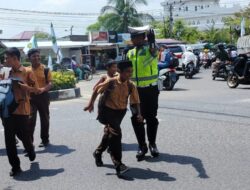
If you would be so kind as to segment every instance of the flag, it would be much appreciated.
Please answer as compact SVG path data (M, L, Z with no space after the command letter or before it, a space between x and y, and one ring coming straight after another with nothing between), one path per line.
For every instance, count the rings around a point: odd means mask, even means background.
M48 68L52 71L53 70L53 66L52 59L51 55L49 55L48 60Z
M57 63L60 63L63 57L62 53L58 45L57 46L57 42L55 33L52 22L51 25L51 34L52 44L52 48L57 57Z
M23 50L26 55L27 55L29 50L33 48L38 48L37 40L36 39L35 35L33 35L29 42L27 44L24 48Z
M245 18L243 16L241 23L241 37L245 35Z

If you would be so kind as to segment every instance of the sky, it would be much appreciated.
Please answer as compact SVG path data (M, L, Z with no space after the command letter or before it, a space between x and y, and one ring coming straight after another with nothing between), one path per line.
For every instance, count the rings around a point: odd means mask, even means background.
M50 32L50 22L53 22L57 36L65 36L70 34L69 28L74 24L73 34L84 34L88 25L95 23L97 16L90 16L82 18L63 18L56 18L49 16L45 16L41 17L32 15L18 14L13 13L8 15L0 10L0 30L4 30L2 34L0 34L0 38L8 38L13 36L25 30L31 31L36 30L41 30L46 32ZM5 8L27 10L45 11L52 12L68 12L91 13L99 13L101 8L107 4L107 0L36 0L38 1L30 0L0 0L0 8ZM158 13L164 8L159 4L165 0L148 0L148 6L141 6L137 7L139 11L143 11L153 13ZM221 0L221 3L225 3L228 5L232 2L236 2L232 0ZM250 0L239 0L238 2L245 3ZM26 22L22 23L24 19Z

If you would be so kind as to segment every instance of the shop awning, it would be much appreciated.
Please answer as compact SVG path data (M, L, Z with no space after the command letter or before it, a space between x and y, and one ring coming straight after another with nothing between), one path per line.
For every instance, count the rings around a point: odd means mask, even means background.
M90 45L92 43L88 42L84 42L66 41L57 41L58 46L61 48L75 48L86 47ZM24 48L27 45L28 41L7 41L2 43L8 48L11 47L16 47L20 49ZM38 45L39 49L47 49L52 48L52 42L50 41L38 41Z

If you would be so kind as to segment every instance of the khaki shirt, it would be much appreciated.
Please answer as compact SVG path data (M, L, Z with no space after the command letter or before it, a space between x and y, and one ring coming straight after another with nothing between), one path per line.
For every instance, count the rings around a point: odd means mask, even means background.
M127 109L128 101L129 98L130 102L131 105L140 103L140 101L137 89L135 85L131 81L121 82L119 79L119 77L115 77L115 78L110 79L101 84L96 87L98 94L102 93L109 88L111 80L114 85L110 92L105 104L108 107L115 110L122 110ZM130 90L132 92L129 94Z
M13 113L15 115L30 115L30 94L28 91L24 90L21 89L19 84L15 82L13 84L13 91L15 98L16 102L19 104L17 108ZM17 71L12 70L10 74L10 77L18 78L24 83L28 85L37 89L38 89L38 84L34 75L31 69L21 66Z
M98 85L106 81L106 80L110 80L112 78L118 77L119 75L119 73L115 73L113 77L111 77L107 74L102 75L100 80L96 83L93 89L94 91Z
M32 69L33 72L37 81L39 88L43 88L43 87L47 86L47 85L44 72L45 66L43 64L39 64L41 65L37 68L36 69L32 68ZM50 70L48 73L48 79L47 77L48 82L51 82L52 80L52 75ZM31 67L29 67L30 68L31 70Z

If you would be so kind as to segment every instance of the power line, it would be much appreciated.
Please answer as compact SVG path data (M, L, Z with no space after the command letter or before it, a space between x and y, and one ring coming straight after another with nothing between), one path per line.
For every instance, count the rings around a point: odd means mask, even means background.
M1 10L13 12L29 13L38 14L54 15L67 15L82 16L97 16L101 14L97 13L81 13L65 12L56 12L40 11L24 10L17 9L1 8L0 9Z

